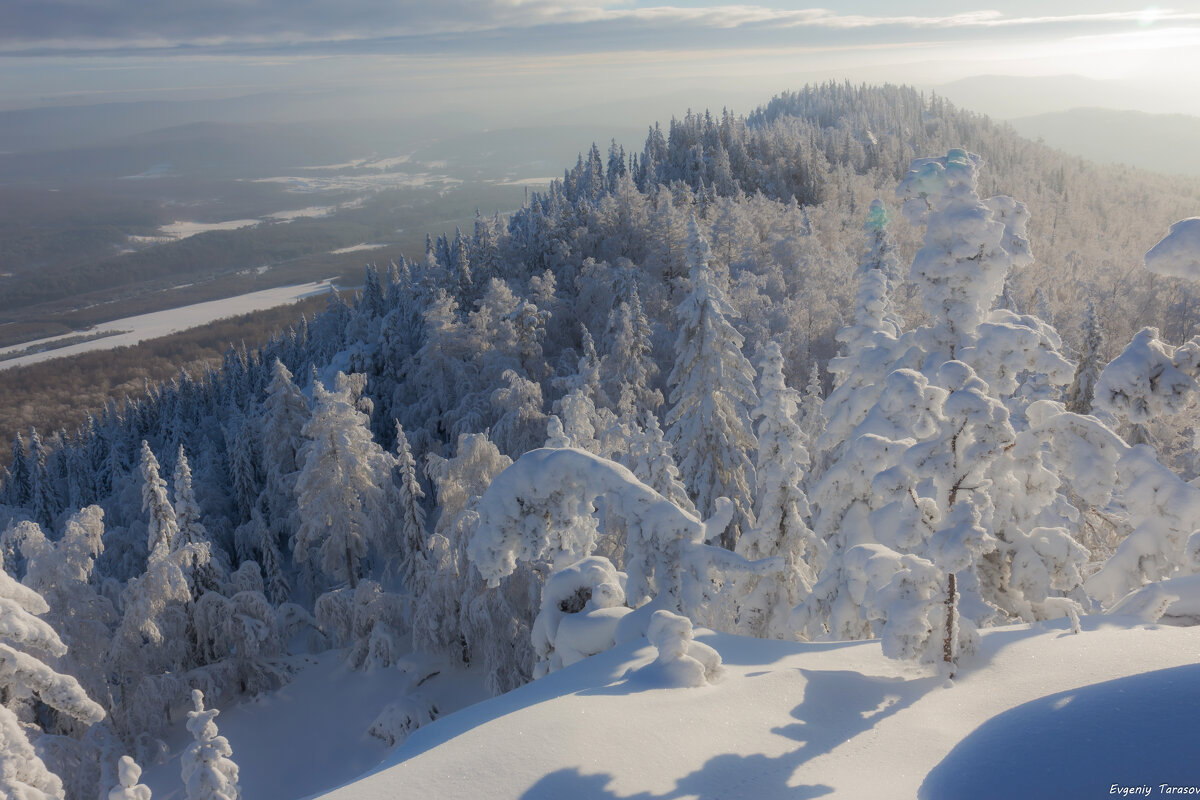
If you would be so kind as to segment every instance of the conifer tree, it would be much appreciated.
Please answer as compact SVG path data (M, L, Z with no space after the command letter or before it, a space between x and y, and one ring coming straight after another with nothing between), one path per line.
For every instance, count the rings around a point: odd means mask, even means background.
M208 554L206 558L198 559L189 574L189 582L193 596L198 596L205 591L214 590L220 585L220 578L214 554L214 547L201 520L201 512L192 487L192 475L183 444L178 451L174 476L174 508L177 526L177 532L170 544L172 550L177 551L188 544Z
M632 470L638 478L684 511L696 517L700 516L680 477L671 445L665 438L657 417L653 412L647 411L642 414L646 424L631 447Z
M179 531L176 515L167 495L166 482L159 475L159 463L151 450L147 441L142 440L140 467L143 482L142 497L142 510L149 513L147 548L148 553L152 558L157 554L164 554L171 551Z
M31 427L29 446L29 464L32 480L32 497L30 503L34 519L47 528L52 526L59 509L52 475L48 467L46 450L36 429Z
M277 533L294 528L295 518L295 479L299 466L297 455L303 443L302 428L311 415L307 401L292 379L292 375L280 360L276 359L272 366L272 376L263 405L263 415L259 431L263 456L265 493L271 528Z
M1084 318L1084 347L1071 385L1068 390L1066 398L1066 407L1068 411L1079 414L1090 414L1097 384L1102 368L1101 361L1104 344L1103 332L1098 320L1094 302L1089 299Z
M21 435L18 431L14 436L11 452L11 458L8 476L4 484L4 497L6 504L18 507L29 507L33 497L33 475L30 467L28 454Z
M421 576L425 574L426 545L425 514L422 502L425 496L417 477L415 460L402 426L396 421L396 435L395 456L397 479L397 535L400 557L400 574L405 587L415 598L423 588L420 584Z
M242 796L238 782L239 770L237 764L231 760L232 750L227 739L220 735L214 719L220 712L214 708L205 709L203 692L194 688L192 695L194 710L188 712L187 728L194 738L181 757L182 778L186 789L186 800L237 800Z
M756 525L743 533L736 550L749 561L778 556L784 560L785 568L781 578L753 576L747 583L741 603L740 627L752 635L791 638L789 619L792 610L812 588L825 557L825 543L813 534L806 521L810 512L807 498L801 487L808 458L803 435L796 418L801 395L786 385L783 374L783 358L778 343L767 343L762 356L759 389L760 403L753 413L758 420L756 476L758 493L755 509Z
M747 453L757 446L749 420L749 410L757 404L753 369L741 352L743 337L727 320L737 314L712 278L710 249L693 216L688 225L688 256L692 290L675 311L680 328L676 344L676 360L670 378L672 408L666 419L668 437L681 457L680 471L704 518L713 515L717 498L726 496L735 504L735 518L720 539L723 546L732 549L740 532L752 524L751 498L755 472Z
M296 560L303 563L316 554L321 569L335 582L347 582L353 589L359 581L361 563L372 543L380 541L384 521L382 481L390 479L392 460L372 439L369 429L369 419L357 406L363 386L363 376L347 376L339 372L334 391L328 391L318 381L313 388L315 409L303 430L306 441L299 456L303 463L296 485L300 525L295 534L293 547Z

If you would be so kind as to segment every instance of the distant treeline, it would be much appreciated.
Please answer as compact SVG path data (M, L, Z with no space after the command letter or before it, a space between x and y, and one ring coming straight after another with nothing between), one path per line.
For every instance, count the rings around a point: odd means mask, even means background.
M73 430L83 423L87 412L96 413L110 401L120 402L125 396L138 397L144 394L147 383L155 385L177 376L182 369L198 374L204 366L218 366L230 344L263 342L274 333L296 322L301 313L311 316L325 307L326 299L322 295L284 306L217 321L205 326L121 348L102 350L3 371L0 383L0 435L3 441L11 441L18 431L26 433L32 425L41 431ZM10 455L6 450L0 456L0 462L7 463Z

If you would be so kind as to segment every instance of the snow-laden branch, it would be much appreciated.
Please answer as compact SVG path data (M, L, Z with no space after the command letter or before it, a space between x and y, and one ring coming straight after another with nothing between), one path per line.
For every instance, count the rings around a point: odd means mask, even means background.
M604 498L605 514L623 520L626 537L624 570L628 575L627 593L632 606L665 592L678 608L689 606L705 592L686 584L690 581L707 582L710 570L767 574L782 567L780 558L750 562L731 552L704 544L710 533L720 533L728 523L733 508L727 502L719 503L717 512L706 522L688 513L637 479L631 471L612 461L575 448L547 448L529 451L494 479L478 503L480 522L467 553L491 587L513 572L518 561L548 562L555 572L592 554L599 536L593 517L598 499Z
M1097 507L1107 504L1125 517L1133 529L1110 559L1085 582L1087 593L1107 607L1145 583L1195 571L1186 555L1189 538L1200 529L1200 489L1185 482L1156 458L1152 449L1143 445L1130 446L1096 418L1066 412L1058 402L1040 401L1029 408L1032 429L1047 436L1061 466L1060 471L1080 496Z

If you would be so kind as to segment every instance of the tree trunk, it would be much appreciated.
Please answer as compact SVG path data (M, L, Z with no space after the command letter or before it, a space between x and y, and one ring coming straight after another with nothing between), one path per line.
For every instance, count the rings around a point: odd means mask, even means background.
M956 580L956 574L952 572L948 574L948 588L945 602L946 608L946 628L943 646L943 661L951 667L949 677L954 678L953 669L956 661L955 620L957 595Z

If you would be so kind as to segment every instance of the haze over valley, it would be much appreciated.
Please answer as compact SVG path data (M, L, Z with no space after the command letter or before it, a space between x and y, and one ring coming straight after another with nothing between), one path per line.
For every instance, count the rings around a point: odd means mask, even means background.
M832 7L614 0L254 2L11 0L0 28L0 520L0 796L39 800L387 800L403 796L473 800L796 800L800 798L1069 798L1200 794L1194 755L1200 580L1200 148L1200 11L1105 0L1014 0L999 8L944 0L838 0Z

